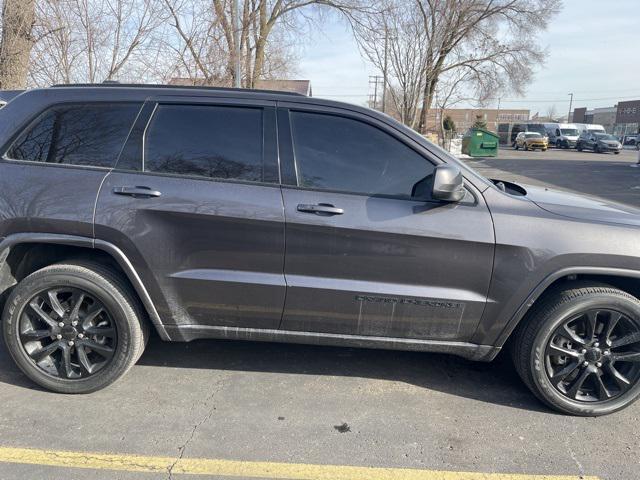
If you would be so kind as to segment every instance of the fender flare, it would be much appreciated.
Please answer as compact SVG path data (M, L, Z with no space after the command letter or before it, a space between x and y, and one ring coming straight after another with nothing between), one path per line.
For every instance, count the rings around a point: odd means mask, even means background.
M153 325L163 340L171 340L150 296L146 288L132 264L123 251L116 246L106 241L80 236L61 234L39 233L18 233L9 235L0 241L0 260L4 261L11 247L19 244L32 243L45 243L81 247L101 250L111 256L122 269L138 295Z
M575 266L561 269L550 274L541 281L530 293L525 300L511 317L509 321L496 341L496 345L503 346L506 341L516 328L529 310L546 290L551 285L558 279L572 275L594 275L624 277L640 279L640 271L628 269L601 267Z

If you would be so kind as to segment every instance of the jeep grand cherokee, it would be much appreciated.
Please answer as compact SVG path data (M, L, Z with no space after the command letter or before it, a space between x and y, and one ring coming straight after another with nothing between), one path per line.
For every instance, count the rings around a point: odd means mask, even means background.
M15 362L32 381L57 392L78 393L99 390L122 376L140 357L151 328L166 341L188 341L201 338L242 339L444 352L482 361L492 360L506 344L524 381L541 400L563 413L600 416L623 408L640 396L640 212L629 207L573 194L485 179L416 133L388 117L368 109L291 94L227 89L113 85L55 87L24 92L0 110L0 291L4 305L2 321L5 342Z

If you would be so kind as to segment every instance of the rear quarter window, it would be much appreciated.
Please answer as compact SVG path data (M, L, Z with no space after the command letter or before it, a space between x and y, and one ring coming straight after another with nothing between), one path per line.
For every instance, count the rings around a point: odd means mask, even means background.
M57 105L46 110L20 133L5 154L5 158L13 160L84 166L92 166L110 168L114 166L131 127L141 106L139 103L101 103L99 104L85 104Z

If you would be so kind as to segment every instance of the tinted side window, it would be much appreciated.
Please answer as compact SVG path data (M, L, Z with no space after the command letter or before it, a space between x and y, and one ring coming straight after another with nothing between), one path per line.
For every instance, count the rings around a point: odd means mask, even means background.
M115 163L141 104L106 104L60 105L47 110L18 137L5 155L11 159L63 164L97 166L111 168Z
M248 181L263 181L263 111L259 108L216 106L178 105L159 105L152 118L147 130L145 141L144 171Z
M292 111L290 115L295 157L298 169L298 182L300 186L373 195L379 194L384 195L425 198L428 188L423 188L433 175L434 165L416 152L395 138L374 126L355 120L332 115Z

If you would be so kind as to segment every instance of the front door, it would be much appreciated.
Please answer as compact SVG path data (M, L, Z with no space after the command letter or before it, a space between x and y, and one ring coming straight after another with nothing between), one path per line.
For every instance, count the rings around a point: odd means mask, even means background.
M115 170L107 176L100 191L96 212L95 238L111 242L123 249L146 285L162 320L167 325L204 329L215 326L274 329L278 327L283 310L285 287L283 271L284 257L284 219L277 164L275 110L272 102L248 103L226 99L161 97L147 102L131 134Z
M320 111L292 104L279 111L278 122L284 175L290 185L283 188L286 223L286 251L285 274L288 287L282 326L283 330L401 338L467 340L474 332L485 306L492 268L494 245L492 221L481 195L470 187L465 200L455 204L438 203L430 198L430 180L435 166L425 151L402 133L368 116L331 109Z

